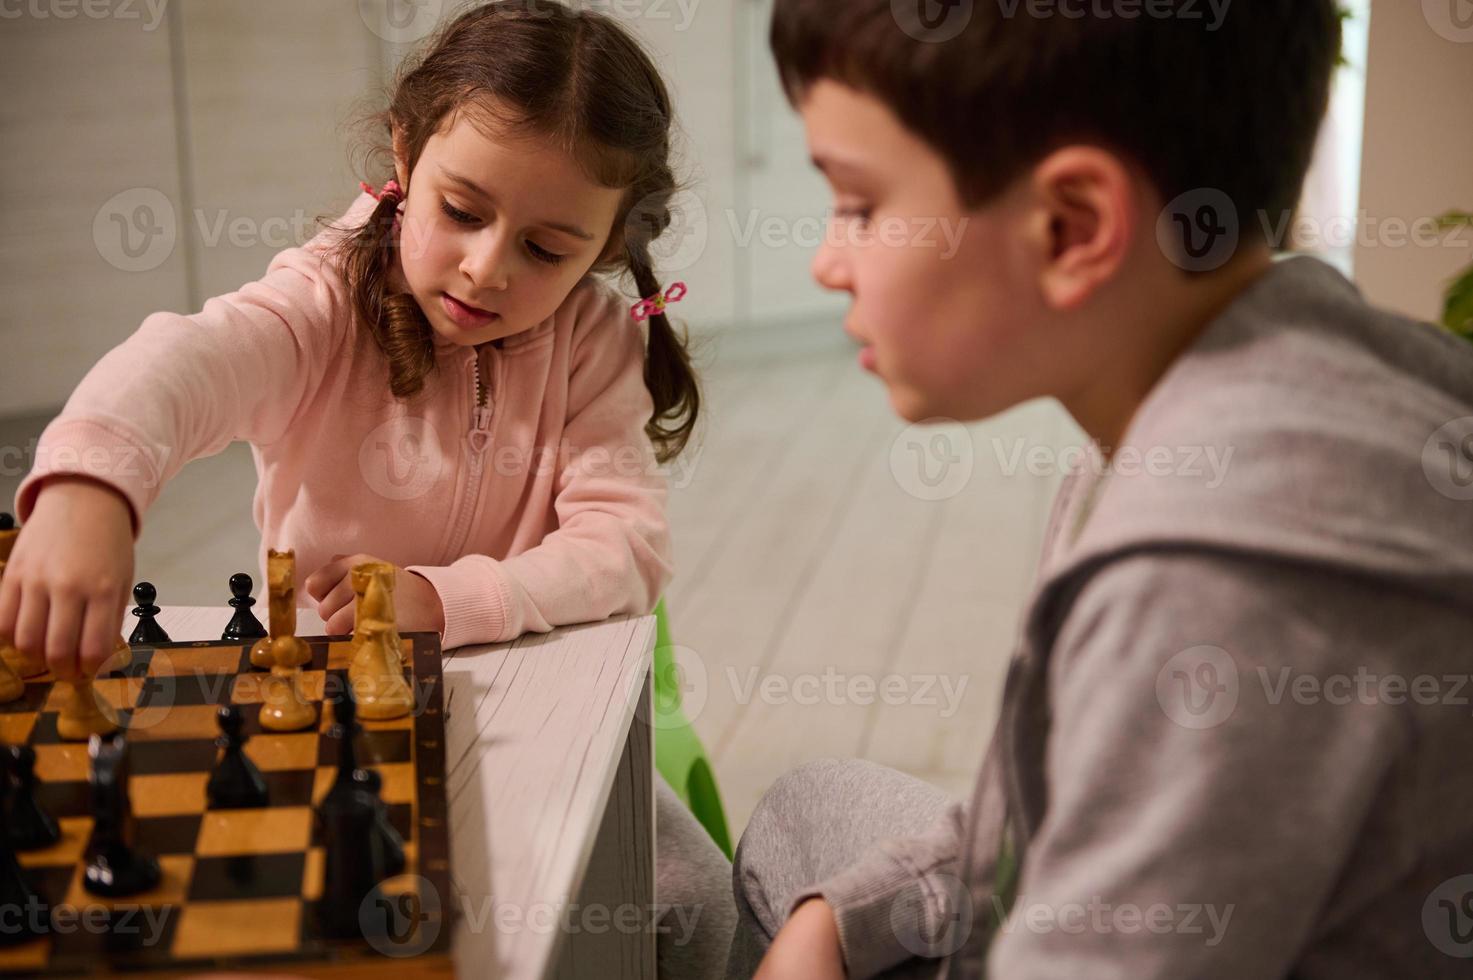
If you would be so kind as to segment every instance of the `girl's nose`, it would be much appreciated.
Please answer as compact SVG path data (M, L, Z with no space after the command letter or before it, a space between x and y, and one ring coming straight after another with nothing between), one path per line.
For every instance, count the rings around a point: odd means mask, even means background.
M465 252L459 269L478 289L495 290L504 290L507 286L508 277L506 271L509 247L508 236L491 232L476 242L477 247Z

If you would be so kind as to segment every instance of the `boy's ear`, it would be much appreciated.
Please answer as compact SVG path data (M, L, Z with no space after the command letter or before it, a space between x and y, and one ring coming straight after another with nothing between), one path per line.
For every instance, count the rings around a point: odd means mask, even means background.
M1040 216L1041 234L1040 290L1049 308L1062 311L1075 309L1117 274L1128 253L1134 232L1136 195L1131 173L1118 157L1096 147L1071 146L1057 150L1036 165L1032 172L1033 205Z

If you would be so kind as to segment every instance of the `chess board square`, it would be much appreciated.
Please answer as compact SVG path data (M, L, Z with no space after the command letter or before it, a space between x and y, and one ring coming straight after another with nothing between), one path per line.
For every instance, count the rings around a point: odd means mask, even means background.
M264 771L262 774L267 786L268 798L272 807L292 807L307 806L311 804L313 787L313 769L304 770Z
M409 730L414 727L415 720L413 711L399 718L386 720L374 720L364 719L360 714L356 719L360 727L366 731L382 731ZM332 700L325 699L318 727L321 732L328 733L336 723ZM329 679L329 689L332 683Z
M76 874L75 863L64 866L27 867L26 878L38 896L48 907L61 903L67 895ZM87 834L90 836L90 821Z
M89 783L85 781L49 781L39 781L34 793L38 802L43 808L59 821L69 817L83 817L92 815L91 792Z
M140 966L162 967L181 910L177 903L152 904L120 899L106 904L88 895L91 902L81 905L64 904L52 910L53 932L61 942L61 949L50 967L71 972L93 972L98 962L115 957L126 957L135 969Z
M199 674L218 674L234 676L238 671L243 647L232 645L224 646L215 645L198 648L176 648L157 651L150 666L149 676L189 676Z
M179 773L140 775L131 778L130 795L135 815L139 817L160 817L196 814L206 809L205 788L210 772L185 772Z
M0 713L0 743L11 745L27 744L36 720L34 713L25 712L23 713Z
M181 673L165 676L150 676L144 679L145 688L135 704L138 708L176 705L187 706L218 706L230 702L236 675L199 672L195 673Z
M71 816L56 819L62 836L55 845L47 849L16 853L20 863L28 869L53 867L64 868L69 875L71 871L71 866L81 859L90 840L93 823L91 816ZM56 897L64 893L64 887Z
M321 846L313 846L306 852L301 895L304 900L310 902L317 902L321 896L325 871L325 848Z
M35 774L41 782L64 781L85 781L89 779L90 765L86 742L65 742L55 744L35 746L36 760Z
M298 948L302 912L300 900L295 898L192 903L184 909L173 939L172 952L176 958L217 957L263 953L288 952Z
M125 910L133 907L178 905L184 901L195 859L189 855L159 855L158 859L162 873L159 885L153 889L133 896L113 898L92 894L86 891L83 876L84 866L80 862L74 867L72 879L65 898L58 904L80 910L99 907L111 910Z
M155 855L178 854L192 854L194 848L202 818L200 813L141 818L137 820L137 845Z
M411 732L403 729L370 729L365 725L365 730L358 736L357 749L359 764L377 766L393 763L403 763L412 761ZM319 745L318 766L335 766L339 749L334 739L322 739Z
M93 687L95 692L113 706L119 708L126 708L135 704L145 685L145 679L141 677L116 676L107 678L99 678L94 681ZM49 702L49 710L60 710L60 701Z
M244 748L245 754L263 771L313 769L317 763L319 735L315 732L297 733L279 733L265 732L250 738Z
M382 787L381 798L388 804L408 804L414 801L415 791L413 765L406 763L392 763L375 767L382 778ZM314 806L318 805L337 777L337 766L322 766L317 768L312 794L312 802Z
M50 937L44 936L29 942L13 946L0 945L0 975L42 970L51 958L52 943Z
M210 744L218 732L215 707L210 705L169 705L161 703L153 706L140 708L134 711L128 726L130 740L136 745L146 741L175 740L203 740Z
M30 736L30 744L35 747L65 743L57 729L58 712L47 710L37 715ZM119 726L125 730L131 722L131 709L116 710ZM74 742L73 744L86 744Z
M163 739L144 739L135 741L130 746L130 764L135 778L145 775L202 771L207 772L212 770L218 752L212 740L190 739L167 740Z
M238 855L225 857L199 858L196 862L189 894L190 902L272 898L296 898L301 894L306 858L304 853Z
M50 684L28 681L25 685L21 697L5 704L0 704L0 715L29 714L42 710L49 697Z
M407 844L412 841L415 824L413 817L413 806L409 804L396 804L387 806L387 816L389 822ZM325 847L326 841L322 839L320 827L314 822L311 830L310 847Z
M273 687L277 682L272 674L264 672L247 673L237 677L230 697L234 703L242 705L263 703L271 696ZM303 670L299 676L299 689L306 700L318 703L323 700L323 689L325 681L325 672L318 670Z
M291 852L304 850L308 846L312 822L312 812L309 806L272 808L263 809L227 810L211 810L204 815L195 851L201 857Z

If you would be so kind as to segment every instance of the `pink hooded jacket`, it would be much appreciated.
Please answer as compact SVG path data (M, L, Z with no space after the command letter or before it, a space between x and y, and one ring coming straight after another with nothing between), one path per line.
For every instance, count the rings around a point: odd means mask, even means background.
M274 256L263 278L208 301L197 315L154 313L131 337L97 362L41 437L34 466L17 491L16 512L26 520L47 475L83 473L119 490L131 504L135 533L160 490L188 461L218 453L236 439L250 442L259 478L252 513L262 536L260 568L268 548L295 548L299 604L304 578L339 553L368 553L426 577L443 600L443 647L506 641L523 633L652 609L670 576L670 536L664 508L668 488L644 429L653 405L643 380L644 336L624 300L604 283L585 278L548 320L502 341L472 349L435 338L437 367L420 394L403 403L390 394L386 361L369 335L354 328L346 282L323 253L335 234L331 229ZM337 224L354 226L365 220L375 201L363 193Z

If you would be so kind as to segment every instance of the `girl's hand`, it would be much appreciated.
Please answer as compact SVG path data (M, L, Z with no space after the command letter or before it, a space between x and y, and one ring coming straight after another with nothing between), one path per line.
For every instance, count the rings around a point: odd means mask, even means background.
M353 631L355 595L352 588L351 573L354 565L380 560L370 554L335 555L331 561L311 574L303 583L308 595L317 602L319 615L325 623L325 633L333 635L345 634ZM442 633L444 629L443 607L437 592L427 580L420 576L395 567L393 598L397 628L402 632L431 631Z
M0 584L0 636L8 636L27 658L43 658L53 674L64 680L93 675L112 657L121 634L123 614L130 598L134 559L131 507L120 493L88 477L56 476L43 485L30 518L17 539Z
M836 921L831 908L822 898L815 897L802 903L777 933L753 980L843 980L846 974Z

